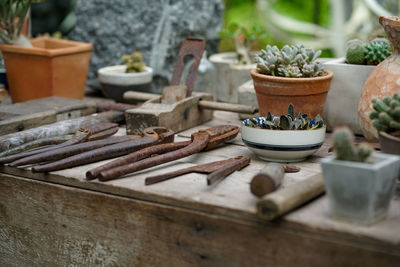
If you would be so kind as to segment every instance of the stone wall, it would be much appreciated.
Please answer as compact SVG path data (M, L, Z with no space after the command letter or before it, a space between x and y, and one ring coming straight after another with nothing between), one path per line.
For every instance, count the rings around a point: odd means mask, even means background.
M175 64L177 55L182 41L187 37L201 37L206 39L208 55L217 52L219 38L218 34L223 22L223 13L224 9L223 0L120 0L116 1L104 0L78 0L75 10L77 18L77 25L69 36L70 39L89 42L94 45L88 82L89 86L96 86L96 73L98 69L105 66L121 64L120 57L134 50L138 50L142 52L147 63L154 71L154 92L160 92L161 88L169 83Z

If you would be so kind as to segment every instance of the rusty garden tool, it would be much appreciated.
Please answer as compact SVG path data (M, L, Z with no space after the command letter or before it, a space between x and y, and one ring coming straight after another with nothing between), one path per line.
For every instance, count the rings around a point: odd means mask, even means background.
M201 151L206 148L208 149L216 146L224 142L235 138L239 130L238 126L222 125L213 127L193 133L191 137L191 143L180 149L140 160L136 162L131 163L125 159L118 159L113 162L117 167L102 171L95 177L87 177L92 179L97 178L102 181L105 181L117 178L126 174L149 168L155 166L191 155Z
M241 169L246 166L250 163L250 158L246 156L241 156L237 157L224 160L218 161L200 165L194 166L187 168L167 173L146 178L145 181L145 185L149 185L157 183L171 179L178 176L194 172L200 173L204 173L209 174L207 177L207 184L210 185L219 180L224 178L235 171Z
M17 160L23 158L43 153L47 151L52 151L60 149L64 147L68 147L72 145L77 144L88 141L92 141L102 139L110 136L115 134L118 130L118 124L114 123L105 122L99 124L81 128L73 135L67 135L52 137L44 138L33 141L27 143L9 150L0 153L0 156L4 156L0 160L0 164L9 163Z
M152 127L144 130L144 136L140 138L134 138L128 141L102 147L79 154L64 158L60 160L42 165L36 166L32 168L32 172L47 172L59 170L73 167L95 162L120 156L136 151L155 144L173 142L174 136L173 132L163 127Z

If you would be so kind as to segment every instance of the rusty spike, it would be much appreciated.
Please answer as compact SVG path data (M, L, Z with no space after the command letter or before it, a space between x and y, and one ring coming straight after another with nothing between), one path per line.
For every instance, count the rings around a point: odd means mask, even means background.
M115 160L88 171L86 174L86 178L89 180L98 178L99 173L103 171L121 166L127 164L132 163L151 156L157 154L161 154L177 150L182 148L190 144L190 141L185 141L183 142L161 144L145 148L125 156L119 158Z
M41 153L13 160L10 166L20 166L33 164L42 162L59 160L60 159L96 149L98 148L129 141L139 137L129 136L120 136L116 137L112 137L102 140L97 140L73 145L55 150L46 151Z
M207 176L207 185L211 185L218 181L222 180L223 179L235 171L243 168L249 164L250 162L250 157L246 156L240 156L235 158L235 161L227 163L219 169L213 172Z
M178 159L188 156L201 151L206 147L209 140L210 136L206 131L200 131L192 134L192 142L184 148L171 152L165 154L159 155L149 158L144 159L140 161L126 165L121 166L108 170L100 172L98 176L99 180L104 181L111 180L117 178L126 174L149 168L155 166Z
M166 173L146 178L145 181L145 185L149 185L157 183L168 180L175 177L189 173L195 172L200 173L211 173L219 169L225 165L229 163L237 161L235 158L230 158L230 159L213 162L200 165L194 166L179 170L168 173Z
M172 142L175 134L171 131L163 127L152 127L144 130L145 136L141 138L136 139L126 142L103 147L76 155L43 165L33 167L31 172L49 172L82 165L98 161L112 158L128 154L143 148L159 143L165 143Z

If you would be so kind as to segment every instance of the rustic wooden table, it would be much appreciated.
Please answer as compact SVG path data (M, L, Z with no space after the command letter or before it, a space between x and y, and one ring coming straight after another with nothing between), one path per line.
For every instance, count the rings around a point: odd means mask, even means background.
M349 224L333 220L329 217L326 196L321 197L273 222L261 222L256 215L256 198L249 192L249 183L253 175L264 166L265 162L259 160L245 147L239 136L228 145L131 175L123 179L106 182L86 181L84 177L86 171L106 161L46 174L35 174L27 170L0 166L0 266L56 266L60 265L147 266L184 266L189 265L212 266L399 266L400 254L400 202L398 193L393 201L387 219L369 227ZM223 159L239 155L249 155L252 159L251 164L242 170L231 175L215 186L207 187L204 174L190 174L151 186L144 186L144 177L207 162ZM302 168L299 173L286 174L283 187L320 172L319 159L328 154L329 141L307 162L295 164ZM224 112L215 112L213 120L203 125L178 134L176 140L187 140L191 133L199 129L220 124L240 124L236 114Z

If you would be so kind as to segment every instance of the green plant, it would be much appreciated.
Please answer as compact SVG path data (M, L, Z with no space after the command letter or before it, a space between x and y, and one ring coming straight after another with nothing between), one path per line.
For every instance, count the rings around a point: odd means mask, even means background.
M268 116L249 119L244 121L244 124L251 127L267 129L278 130L312 130L320 128L324 126L325 124L321 116L317 115L314 120L310 118L306 118L309 116L306 114L302 114L300 111L296 117L294 107L291 103L288 108L288 113L284 115L279 116L275 116L268 112Z
M393 135L400 136L400 96L396 93L391 97L386 97L381 101L374 99L372 100L373 106L374 111L371 112L369 117L372 121L373 126L379 131L383 131Z
M352 161L361 162L368 162L369 157L373 151L371 147L366 143L362 143L358 146L353 145L354 140L354 136L352 132L347 126L336 127L333 133L333 146L337 161L338 160Z
M142 53L138 51L134 51L129 55L123 55L122 58L123 63L126 65L126 73L130 73L143 72L145 69L146 64L143 59Z
M321 53L321 49L315 52L312 48L305 48L302 44L291 46L286 45L280 50L275 46L267 45L265 50L261 50L261 53L256 58L257 68L260 73L268 75L286 77L292 77L296 78L324 76L326 74L322 65L317 60Z
M377 65L389 56L391 55L390 49L390 45L387 39L383 38L376 38L369 43L365 45L365 57L367 64L372 65Z
M222 29L219 33L220 37L232 40L234 43L236 53L238 57L239 63L244 65L247 64L251 64L252 62L250 54L251 49L254 43L259 40L266 37L267 33L257 24L253 24L253 25L249 30L235 23L230 23L227 28Z
M360 64L377 65L389 56L391 55L390 46L389 41L385 38L376 38L365 45L361 40L357 39L349 40L346 44L346 62L350 64Z
M349 40L346 44L346 62L350 64L363 64L364 62L364 45L362 41L358 39L352 39L354 40Z
M43 0L0 0L0 39L6 43L19 45L26 46L31 46L29 40L21 34L21 30L25 21L28 11L32 3L45 1Z

